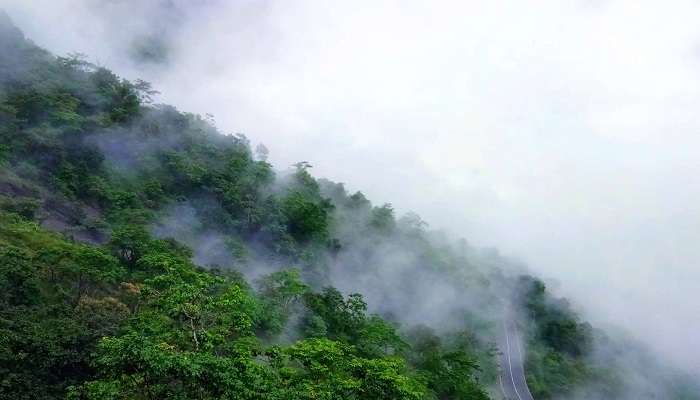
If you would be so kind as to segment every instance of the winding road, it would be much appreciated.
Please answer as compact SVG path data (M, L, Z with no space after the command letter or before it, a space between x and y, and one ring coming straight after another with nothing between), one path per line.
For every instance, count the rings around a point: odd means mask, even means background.
M520 338L514 323L506 318L502 323L503 333L499 345L501 351L500 362L499 385L504 398L508 400L534 400L527 385L524 370L524 360Z

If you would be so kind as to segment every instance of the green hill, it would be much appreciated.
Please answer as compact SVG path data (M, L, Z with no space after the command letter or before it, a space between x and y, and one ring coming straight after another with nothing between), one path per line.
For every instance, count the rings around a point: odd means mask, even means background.
M564 301L551 298L541 281L523 274L523 268L491 251L478 249L430 231L417 215L396 216L390 205L375 206L361 193L348 194L342 184L314 178L304 161L288 172L275 171L267 161L265 148L253 151L246 136L221 134L207 119L151 102L152 90L146 82L130 82L77 56L55 57L26 39L4 14L0 16L0 352L0 399L475 399L498 398L495 342L504 308L514 303L528 344L528 379L535 398L551 398L589 387L614 399L626 388L626 375L618 357L592 357L605 337L579 318ZM666 377L648 395L666 392ZM679 391L675 398L696 399Z

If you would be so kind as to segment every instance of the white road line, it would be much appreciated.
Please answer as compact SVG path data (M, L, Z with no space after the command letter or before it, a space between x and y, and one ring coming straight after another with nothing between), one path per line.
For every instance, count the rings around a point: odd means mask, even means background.
M521 364L523 365L523 370L525 361L522 354L521 346L520 342L520 338L516 338L516 343L519 356ZM529 385L528 387L527 382L525 379L525 387L531 399L535 399L534 398L529 390Z
M506 336L507 352L509 367L510 375L516 395L517 395L518 399L523 400L518 391L513 376L511 359L510 354L510 344L509 340L508 333L505 321L504 320L503 324L505 335Z

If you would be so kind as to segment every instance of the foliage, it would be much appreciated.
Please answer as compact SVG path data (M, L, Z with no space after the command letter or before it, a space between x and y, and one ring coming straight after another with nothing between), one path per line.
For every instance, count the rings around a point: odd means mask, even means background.
M415 328L411 334L412 360L424 376L430 389L435 393L438 398L465 399L488 399L487 394L480 385L476 377L479 369L472 347L463 341L458 340L451 343L446 343L429 328L424 326L420 326Z
M557 394L570 393L577 385L597 373L584 360L590 354L593 340L592 327L587 323L581 323L565 301L552 299L547 296L544 283L534 278L524 276L518 281L522 296L522 303L532 322L531 336L527 361L528 383L533 395L544 398L550 398Z
M455 311L451 330L399 326L394 315L356 293L345 294L331 285L330 273L363 274L366 286L389 289L382 293L388 300L400 293L402 310L411 313L429 293L420 291L422 280L448 281L452 289L471 292L475 308L489 313L501 305L487 286L513 283L466 245L456 249L427 234L425 224L416 214L397 219L391 204L375 207L360 191L349 195L341 184L313 178L305 161L286 174L274 173L263 145L254 153L245 135L221 135L206 117L183 113L170 106L152 104L153 91L147 82L123 80L107 69L90 64L79 54L55 58L29 41L0 12L0 193L0 399L449 399L486 399L486 387L495 382L495 358L490 344L474 335L490 336L491 330L471 322L465 306ZM519 300L531 319L528 376L533 392L544 397L570 393L576 384L602 376L584 361L593 346L591 329L561 303L552 302L540 281L523 279L518 285L523 295ZM156 232L155 225L184 204L193 209L197 222L175 216L188 234L178 236L177 228ZM205 270L194 262L209 255L213 241L226 250L225 261ZM389 273L397 282L382 282ZM252 286L244 276L256 276Z

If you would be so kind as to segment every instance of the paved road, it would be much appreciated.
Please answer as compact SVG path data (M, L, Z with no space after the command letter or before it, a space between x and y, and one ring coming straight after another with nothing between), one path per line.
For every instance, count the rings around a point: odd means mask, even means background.
M520 337L514 324L510 321L504 321L502 325L502 336L499 345L501 351L500 364L499 384L504 398L508 400L534 400L527 386L524 370L524 359Z

